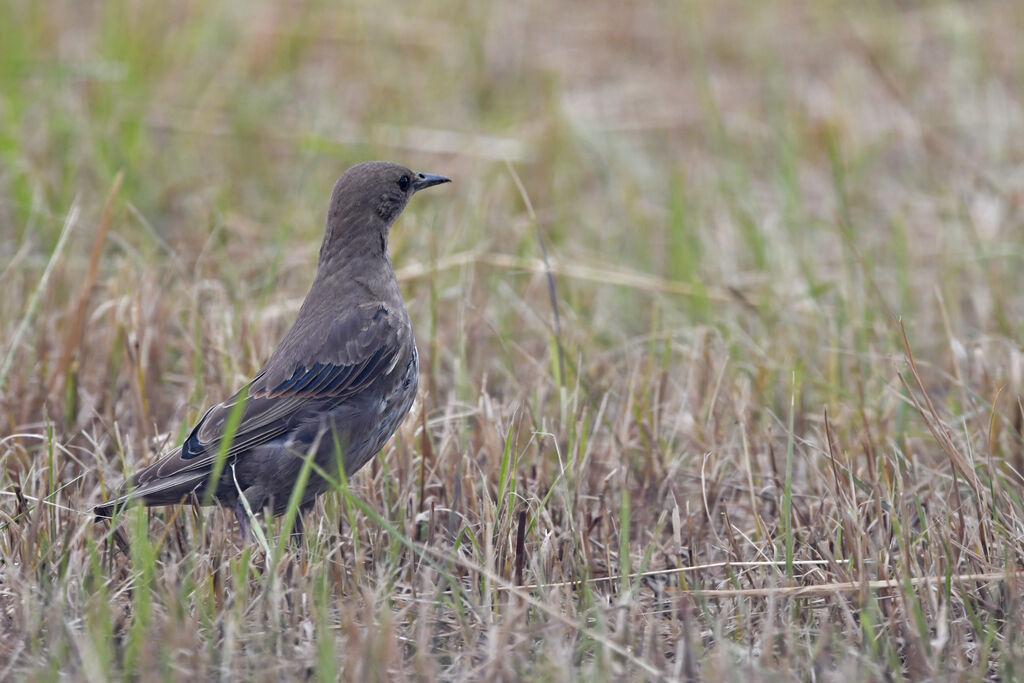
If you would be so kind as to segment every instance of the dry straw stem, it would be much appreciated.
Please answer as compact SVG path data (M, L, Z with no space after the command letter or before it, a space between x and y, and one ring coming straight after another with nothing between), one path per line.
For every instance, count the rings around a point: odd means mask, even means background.
M827 597L837 593L869 591L878 591L936 585L946 582L956 585L1009 581L1024 578L1024 571L1010 573L1002 572L982 573L944 576L934 576L881 580L840 582L806 586L794 586L745 589L697 590L677 591L681 595L711 598L773 597Z
M76 196L66 217L61 233L38 283L29 300L24 314L11 341L7 354L0 368L0 392L3 391L13 359L19 348L21 340L37 310L42 295L46 288L52 273L62 254L65 245L77 221L79 212L78 199Z
M917 386L917 391L911 388L902 372L898 373L899 377L909 396L937 442L942 448L957 472L965 479L973 491L980 506L985 507L985 497L982 485L973 467L963 456L954 443L950 432L941 420L922 379L913 355L902 319L899 319L899 325L907 361ZM918 391L924 400L924 405L917 399ZM984 525L984 519L980 518L978 522Z
M725 599L745 597L825 597L836 593L884 590L924 586L946 582L956 585L1000 581L1009 581L1024 578L1024 571L1010 572L994 572L862 581L838 582L799 586L784 586L744 589L689 589L673 590L674 595ZM570 581L516 586L512 585L499 585L498 590L530 590L560 588L578 586L582 583L617 583L625 579L630 581L721 568L786 567L785 561L737 561L712 563L623 575L592 578L577 582ZM827 566L849 564L848 560L798 560L793 562L793 566Z
M715 301L738 303L750 309L750 304L740 290L733 288L726 289L705 284L699 290L691 284L602 264L564 263L550 256L547 263L539 258L530 258L488 251L484 247L445 256L430 264L413 262L396 268L396 275L401 282L409 282L430 278L444 272L469 266L485 266L499 269L547 276L551 274L583 282L624 287L643 292L684 296L688 297L699 296ZM275 306L268 306L262 314L267 317L276 317L287 311L297 310L302 300L294 298Z
M430 277L440 272L472 265L483 265L496 268L545 275L549 273L576 280L602 284L621 286L642 291L687 296L701 295L715 301L726 302L744 301L742 295L735 291L707 285L698 290L690 284L601 264L563 263L555 258L549 258L547 264L543 259L521 257L509 254L495 253L478 249L454 254L439 259L433 264L411 263L395 270L400 280L409 281Z
M548 286L549 299L552 308L554 333L558 358L559 376L559 381L563 388L566 384L566 369L557 291L549 260L548 252L538 220L528 193L521 179L510 161L506 159L505 164L514 181L526 208L531 222L535 230L544 268L544 272Z
M81 345L88 303L98 278L102 253L111 220L114 202L123 181L123 172L119 171L116 175L107 194L101 221L92 245L88 266L70 322L66 329L62 351L49 379L47 391L53 392L59 379L65 375L71 362L71 358L75 348Z
M785 566L785 562L779 561L739 561L735 562L717 562L690 566L604 577L594 577L580 581L568 581L539 584L519 585L514 587L528 590L544 588L571 587L586 583L621 582L624 578L633 581L638 579L723 568L742 568L775 567ZM831 564L825 560L799 560L793 562L794 566L819 566ZM844 562L841 560L834 560L838 563Z

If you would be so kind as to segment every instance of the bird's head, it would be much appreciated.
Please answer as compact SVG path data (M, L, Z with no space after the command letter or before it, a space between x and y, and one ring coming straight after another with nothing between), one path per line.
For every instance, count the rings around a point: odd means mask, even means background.
M333 189L329 208L325 238L320 255L321 263L336 256L338 252L356 249L368 250L375 254L386 254L387 237L391 226L404 209L412 195L418 191L442 183L450 182L449 177L413 171L406 167L392 162L370 161L351 167L338 180Z

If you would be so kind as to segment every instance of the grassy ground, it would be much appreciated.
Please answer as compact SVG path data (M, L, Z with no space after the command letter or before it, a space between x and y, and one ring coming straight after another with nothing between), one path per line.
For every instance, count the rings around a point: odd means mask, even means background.
M867 680L893 678L1011 679L1024 675L1022 424L1024 285L1024 5L1006 2L503 2L277 3L39 2L0 0L0 679L33 679L590 679ZM378 459L310 513L299 549L280 543L282 519L265 523L266 543L241 541L230 514L210 509L134 510L122 520L132 551L121 555L88 513L123 477L178 441L204 408L247 381L287 328L311 280L331 184L350 163L386 157L456 181L416 200L392 233L392 248L417 332L424 372L414 411ZM547 247L557 318L539 240Z

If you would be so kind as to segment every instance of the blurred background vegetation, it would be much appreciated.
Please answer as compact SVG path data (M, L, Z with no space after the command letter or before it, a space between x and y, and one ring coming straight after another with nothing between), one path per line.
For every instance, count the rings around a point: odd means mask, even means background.
M45 565L88 566L89 516L49 511L26 528L21 494L52 499L63 482L62 505L82 511L258 369L293 317L311 279L330 190L338 174L356 162L379 157L452 177L455 184L417 200L392 232L392 250L417 331L425 372L418 410L358 492L400 527L429 508L419 464L437 461L434 504L460 508L467 528L509 530L518 509L530 510L527 558L552 557L552 538L569 544L553 577L549 560L527 560L527 582L617 573L642 561L660 566L792 556L823 562L822 538L857 570L841 562L805 583L998 571L1020 563L1021 412L1024 244L1024 4L1004 2L825 1L439 2L39 2L0 0L0 430L5 554L21 552L20 570L8 576L6 629L24 638L6 651L12 671L36 672L62 664L62 649L29 614L80 614L42 589ZM679 610L700 627L680 635L679 624L621 631L604 598L564 591L550 601L603 634L585 636L543 616L536 639L508 639L506 612L457 632L505 644L510 675L562 676L609 670L640 675L725 674L735 662L805 679L816 672L995 675L1021 660L1003 600L951 595L943 602L888 613L860 629L842 615L865 605L830 604L830 616L780 612L781 646L765 645L761 608ZM359 650L389 674L471 677L496 657L484 644L469 662L437 655L455 641L431 631L435 652ZM562 457L580 446L581 428L594 449L564 500L551 495L565 473ZM503 448L522 457L519 506L500 507L508 483L496 481ZM114 646L103 658L73 657L75 674L116 675L134 661ZM371 610L356 620L419 642L421 624L402 611L385 618ZM208 654L225 638L201 632L193 672L259 665ZM589 524L610 524L600 571L589 554ZM419 494L397 522L388 476ZM152 635L188 621L170 610L134 629ZM623 588L630 619L657 621L659 612ZM960 494L974 501L953 534L948 504ZM479 549L473 560L512 581L509 569ZM830 466L858 481L844 503ZM479 493L451 485L477 463ZM381 583L358 575L332 599ZM653 668L617 657L608 642L620 643ZM917 363L918 381L907 364L901 321ZM727 528L742 528L750 545L725 542ZM764 585L798 581L791 565ZM712 571L700 585L730 585L728 576ZM557 328L546 278L551 269L559 315ZM165 594L187 603L191 594L179 586Z

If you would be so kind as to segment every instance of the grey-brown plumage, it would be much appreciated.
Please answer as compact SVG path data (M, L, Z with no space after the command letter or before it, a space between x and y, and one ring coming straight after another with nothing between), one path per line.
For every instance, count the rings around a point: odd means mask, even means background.
M314 453L314 463L335 477L340 454L347 475L353 474L377 453L405 417L415 397L418 375L418 357L410 321L387 250L389 229L416 191L448 181L446 177L415 172L390 162L366 162L351 168L340 177L333 190L315 278L294 323L256 377L231 398L209 409L182 445L125 482L122 495L94 508L98 517L109 517L116 508L136 499L149 506L193 502L203 495L216 462L233 408L242 400L240 421L229 444L223 470L215 487L215 502L234 509L244 529L247 521L239 491L255 512L269 505L275 514L284 512L307 453ZM302 504L307 507L329 484L314 471L303 492Z

